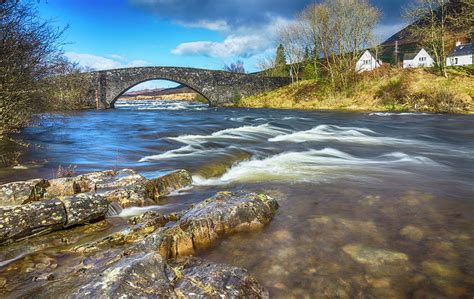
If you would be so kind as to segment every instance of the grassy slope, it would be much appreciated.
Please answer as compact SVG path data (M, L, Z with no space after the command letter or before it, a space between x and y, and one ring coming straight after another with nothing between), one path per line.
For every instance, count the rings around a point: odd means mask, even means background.
M451 69L449 78L440 77L422 69L408 70L387 67L377 71L361 75L358 81L352 88L339 92L331 92L325 83L312 80L305 81L255 96L242 99L237 105L241 107L266 108L306 109L329 109L363 111L418 111L474 113L474 74L473 69Z

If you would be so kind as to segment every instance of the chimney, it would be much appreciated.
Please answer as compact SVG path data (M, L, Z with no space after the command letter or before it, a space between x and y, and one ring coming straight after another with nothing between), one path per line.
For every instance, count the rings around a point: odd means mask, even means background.
M457 41L455 45L457 46L455 47L459 47L462 43L461 41Z

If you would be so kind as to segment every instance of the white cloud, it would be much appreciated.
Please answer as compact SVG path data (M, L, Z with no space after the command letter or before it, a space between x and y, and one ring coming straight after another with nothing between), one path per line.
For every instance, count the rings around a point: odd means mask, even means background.
M122 56L115 54L107 55L112 58L109 58L92 54L82 53L68 52L64 55L70 60L76 62L83 67L88 67L97 70L103 70L119 68L130 67L136 67L145 66L149 64L147 61L141 60L134 60L130 61Z
M143 60L134 60L130 62L127 64L123 66L125 67L138 67L147 66L149 63L147 61Z
M214 57L240 56L245 57L251 56L259 52L267 43L258 36L255 35L251 36L242 36L230 35L222 42L217 42L203 41L184 43L179 45L171 51L174 55L200 55Z
M229 31L230 27L226 20L217 20L213 21L207 20L202 20L195 22L191 23L185 22L178 22L178 24L180 24L186 27L193 28L202 28L214 31Z
M122 56L117 54L109 54L108 57L119 60L126 60L125 57Z
M225 57L237 56L244 57L250 57L263 52L272 47L276 39L278 30L284 25L290 22L288 19L280 18L274 18L271 23L260 28L252 28L242 27L228 35L222 42L204 41L189 42L180 44L171 51L173 55L190 56L205 56L222 58Z

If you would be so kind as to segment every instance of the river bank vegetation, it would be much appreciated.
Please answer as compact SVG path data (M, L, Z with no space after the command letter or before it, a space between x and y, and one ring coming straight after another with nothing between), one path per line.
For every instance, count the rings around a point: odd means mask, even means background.
M81 81L79 74L81 70L74 64L67 60L63 54L62 47L64 43L62 38L65 28L57 28L51 21L39 19L34 1L5 0L0 2L0 117L0 139L5 134L28 124L33 114L45 112L82 108L86 92Z
M386 66L372 72L358 75L357 80L348 88L341 90L332 90L330 82L323 79L315 80L305 80L274 91L242 99L236 106L251 108L315 109L332 109L356 111L394 111L401 112L405 111L422 112L453 113L474 113L474 68L457 68L447 69L448 78L438 75L427 69L403 69Z
M414 0L411 6L406 9L405 18L413 23L402 31L404 38L403 43L410 47L425 47L435 56L433 68L410 70L401 68L398 50L380 45L376 42L376 28L380 15L379 11L366 0L349 1L345 0L323 2L311 5L297 15L295 22L281 29L276 55L260 62L261 73L268 76L291 76L293 85L271 92L243 99L237 105L241 107L249 107L319 109L337 109L381 111L424 111L448 113L467 113L473 111L474 75L472 66L461 68L449 68L446 64L447 56L454 46L456 40L472 37L473 20L472 16L473 0ZM369 48L378 57L389 56L392 63L384 63L382 67L369 72L361 73L356 72L356 65L361 55Z

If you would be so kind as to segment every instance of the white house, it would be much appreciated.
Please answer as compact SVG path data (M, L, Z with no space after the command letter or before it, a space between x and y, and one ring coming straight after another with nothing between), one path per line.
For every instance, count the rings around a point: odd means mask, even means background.
M469 65L473 64L473 52L472 43L462 44L461 42L457 42L455 48L452 53L448 56L446 64L448 65L446 66L462 66Z
M425 49L421 49L418 53L406 53L404 54L403 63L403 68L410 68L427 67L431 67L434 65L434 61L427 51Z
M359 73L366 71L371 71L381 66L382 62L381 61L376 59L369 50L366 50L359 59L356 64L356 72Z

